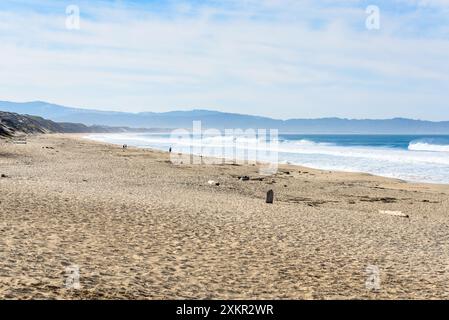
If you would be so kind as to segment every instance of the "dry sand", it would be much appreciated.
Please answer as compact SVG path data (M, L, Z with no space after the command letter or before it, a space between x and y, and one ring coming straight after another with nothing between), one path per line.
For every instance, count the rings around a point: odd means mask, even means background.
M59 135L43 135L29 138L26 146L0 142L0 173L7 176L0 179L0 298L61 298L66 299L79 298L182 299L186 298L279 299L344 299L449 298L449 186L409 184L401 181L360 174L339 173L289 166L281 167L277 175L260 180L238 181L240 174L259 179L257 166L218 165L214 166L173 165L166 153L130 148L124 152L120 147L87 141L75 136ZM66 266L79 266L81 288L65 288ZM371 271L379 269L379 289L365 285ZM265 204L265 196L268 189L275 190L275 203ZM407 214L409 218L384 213L397 211ZM217 181L221 186L209 185L209 180Z

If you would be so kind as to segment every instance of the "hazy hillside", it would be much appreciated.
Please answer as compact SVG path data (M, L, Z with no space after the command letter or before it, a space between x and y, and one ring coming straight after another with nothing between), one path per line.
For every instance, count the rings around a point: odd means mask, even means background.
M0 110L40 116L58 122L69 122L82 123L89 126L94 125L139 128L190 128L193 121L201 120L203 127L222 129L233 128L274 128L284 132L313 133L347 133L370 134L449 134L449 121L439 122L424 121L398 118L386 120L359 120L332 118L314 119L301 119L279 120L263 117L203 110L177 111L162 113L147 112L143 113L112 112L72 108L41 102L16 103L0 101Z
M36 116L22 115L15 113L0 111L0 137L11 137L15 135L22 134L51 133L83 133L106 132L112 132L123 131L126 129L118 128L110 128L102 126L87 126L83 124L71 123L59 123Z
M62 128L57 124L53 122L39 117L31 116L25 116L13 113L3 112L0 111L0 136L12 136L19 133L23 133L27 134L32 133L41 133L62 132Z

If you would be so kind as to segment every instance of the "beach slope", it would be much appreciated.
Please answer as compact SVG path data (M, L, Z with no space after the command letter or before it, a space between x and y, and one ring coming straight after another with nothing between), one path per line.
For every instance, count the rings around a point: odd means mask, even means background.
M30 137L24 146L0 141L0 298L129 299L386 299L449 298L449 186L414 184L369 175L323 171L283 165L275 176L259 177L257 165L173 165L167 154L155 151L120 147L88 141L73 135L54 134ZM274 204L265 204L266 192L274 189ZM251 180L241 181L238 176L248 176Z

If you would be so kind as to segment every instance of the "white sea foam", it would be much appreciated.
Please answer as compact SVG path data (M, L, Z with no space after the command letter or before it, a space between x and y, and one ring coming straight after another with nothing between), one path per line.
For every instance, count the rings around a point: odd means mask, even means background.
M442 152L449 152L449 145L445 145L433 144L422 142L411 142L409 145L408 149L414 151L423 151Z

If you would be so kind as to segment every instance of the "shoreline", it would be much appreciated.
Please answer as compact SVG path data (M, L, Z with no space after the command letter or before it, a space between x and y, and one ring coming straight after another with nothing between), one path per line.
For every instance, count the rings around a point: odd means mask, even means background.
M166 152L132 148L125 151L115 145L86 140L76 135L55 134L30 136L26 145L0 144L0 212L0 237L4 249L0 261L0 298L31 299L351 299L422 299L449 298L449 243L447 236L449 201L449 186L411 184L365 174L330 172L293 166L280 166L276 175L259 179L257 167L241 165L172 165ZM66 288L67 269L79 267L80 289ZM380 288L374 290L366 284L372 265L379 269ZM266 192L274 189L274 204L265 203ZM243 182L237 177L245 175L252 179ZM209 180L219 182L219 186L208 184ZM400 210L409 217L397 215Z
M394 182L405 183L410 185L425 186L427 185L444 188L449 188L449 183L420 182L415 181L411 181L399 178L384 176L372 173L360 171L349 171L328 169L315 168L293 163L284 163L278 162L278 166L279 168L283 167L288 168L290 167L295 168L301 168L305 170L334 173L343 175L347 174L352 175L352 174L365 176L366 175L377 178L396 181ZM121 144L106 142L88 138L88 134L64 134L66 135L70 135L74 137L97 143L101 143L114 146L121 146ZM169 155L169 152L154 148L150 147L143 147L129 146L128 147L145 150L151 150L154 152L160 152L163 154ZM213 158L224 161L233 159L219 158ZM257 165L265 163L258 161ZM205 158L212 158L207 156L202 157ZM200 157L198 156L190 155L193 157ZM244 163L239 165L249 165Z

